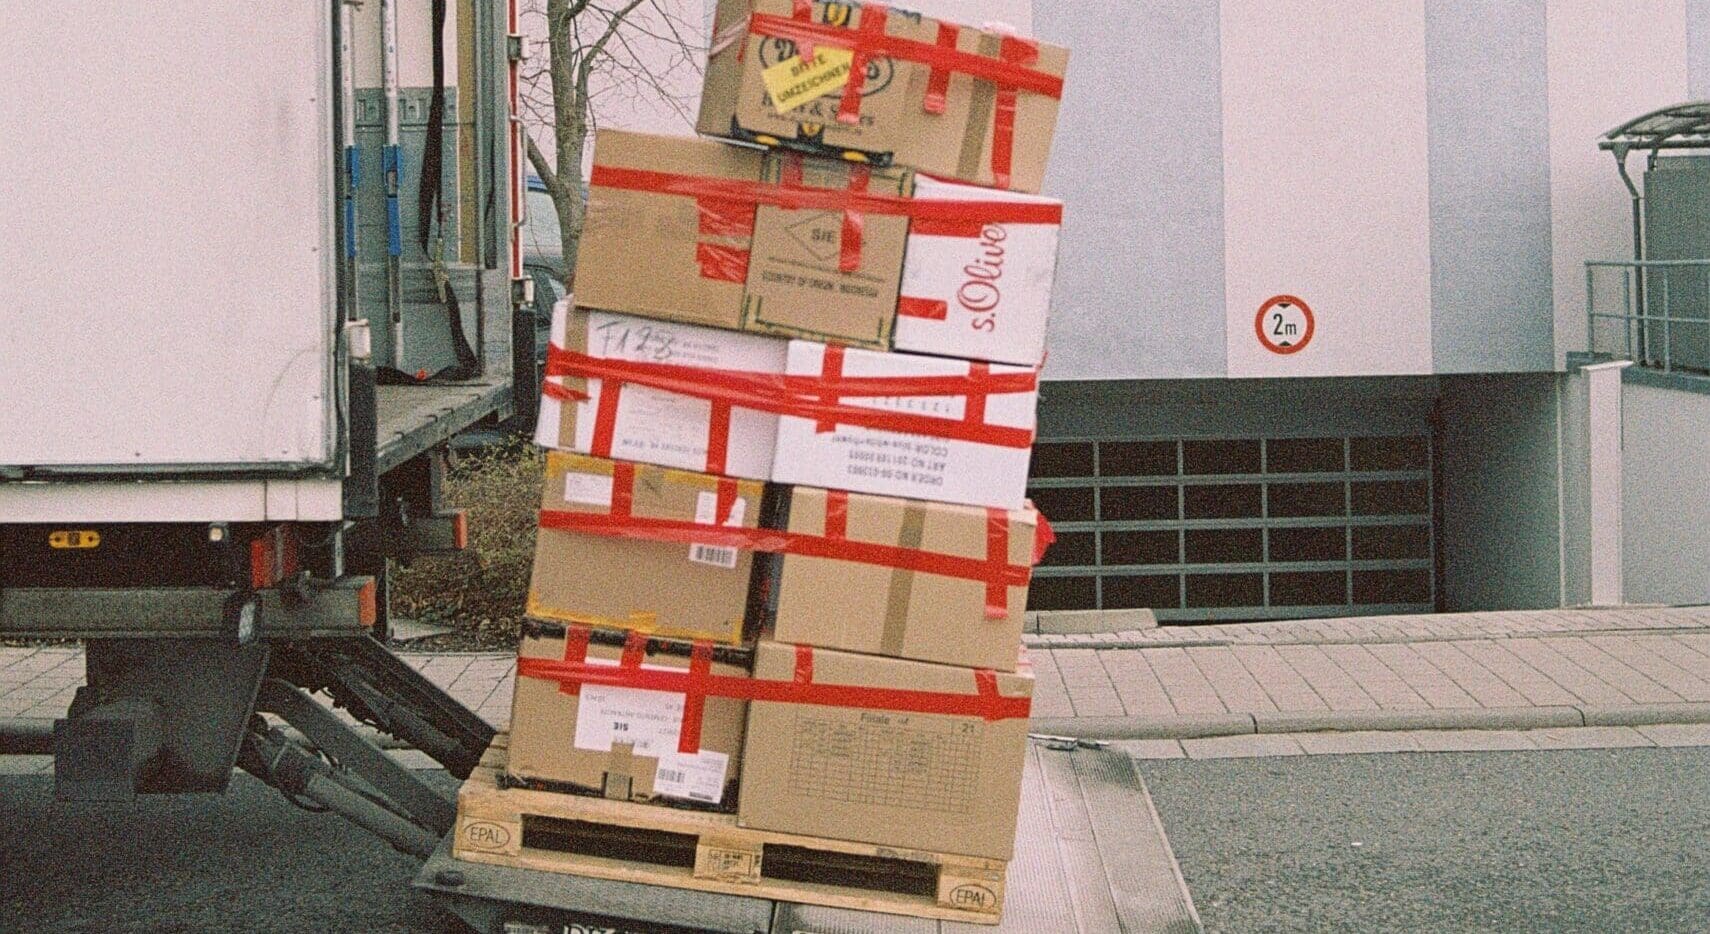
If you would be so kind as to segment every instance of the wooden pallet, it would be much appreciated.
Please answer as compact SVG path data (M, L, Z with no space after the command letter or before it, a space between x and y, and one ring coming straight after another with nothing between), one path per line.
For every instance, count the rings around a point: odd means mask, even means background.
M503 786L498 782L506 763L508 735L501 732L459 793L452 856L468 861L800 903L994 925L1002 912L1006 861L912 850L739 828L733 815Z

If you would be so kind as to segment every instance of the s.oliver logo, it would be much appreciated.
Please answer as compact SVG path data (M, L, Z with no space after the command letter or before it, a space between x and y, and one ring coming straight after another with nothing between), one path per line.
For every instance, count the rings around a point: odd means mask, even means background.
M1003 298L998 281L1002 278L1005 249L1003 244L1007 237L1007 230L999 224L987 224L974 244L978 255L962 269L963 281L956 291L957 302L963 308L976 316L970 323L975 330L994 331L997 325L995 312Z

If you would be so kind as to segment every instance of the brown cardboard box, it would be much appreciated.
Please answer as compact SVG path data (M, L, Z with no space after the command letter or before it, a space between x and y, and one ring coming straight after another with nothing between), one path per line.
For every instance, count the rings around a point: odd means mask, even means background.
M910 223L906 216L868 213L859 217L859 265L853 272L840 272L839 261L850 228L842 211L792 210L765 204L757 210L743 321L744 329L879 349L890 348ZM844 191L852 190L893 197L912 195L912 175L897 171L882 171L838 161L775 153L765 160L763 182L775 185Z
M519 674L515 686L507 771L515 778L550 788L561 785L614 798L644 801L659 797L732 808L748 702L724 697L705 697L694 753L684 753L680 744L686 701L683 694L586 684L569 688L560 680L531 673L530 660L559 661L566 659L567 628L553 624L526 623L519 650ZM690 643L646 638L641 670L688 670L692 651ZM587 638L586 663L619 666L627 635L616 631L579 629ZM746 677L751 657L749 650L722 647L714 650L708 670L717 676Z
M725 226L705 222L696 197L601 183L640 172L750 182L758 180L764 155L758 150L689 138L601 130L595 136L594 165L574 281L575 298L582 307L664 318L724 328L739 328L742 315L745 273L740 270L707 276L730 266L719 260L748 253L752 223L739 222Z
M750 706L737 820L741 826L917 850L1004 859L1012 857L1028 723L1025 715L988 720L976 713L948 714L756 700ZM915 697L926 691L953 702L1013 714L1024 711L1034 689L1031 671L992 674L996 695L982 695L977 685L981 674L971 669L827 650L808 650L811 685L799 689L809 697L813 686L837 685L894 689ZM801 682L799 647L763 640L756 648L754 675L757 682Z
M995 128L1005 94L991 82L960 70L942 70L943 112L930 113L925 105L934 81L932 65L908 57L874 56L864 71L858 122L845 124L838 119L846 78L826 81L823 93L780 115L766 87L762 72L801 59L795 43L788 38L750 32L753 14L791 19L793 0L719 0L697 129L705 134L802 147L837 155L857 150L944 178L1032 193L1039 192L1054 130L1068 53L1064 48L899 11L885 13L885 36L936 46L953 39L957 51L989 59L1009 61L1041 75L1041 88L1014 92L1013 140L1007 148L1011 176L1005 185L994 171L994 148L1002 144ZM860 4L820 2L812 4L812 21L857 35L870 9ZM816 62L829 50L841 51L850 47L828 43L816 48ZM1043 85L1057 84L1054 97ZM809 74L834 74L816 67Z
M743 641L748 612L755 553L728 547L625 537L615 531L553 528L553 514L600 517L622 516L625 495L629 496L629 513L635 517L756 528L761 510L762 483L553 451L547 455L542 514L526 614L541 619L738 644ZM730 503L724 516L717 516L721 485Z
M779 641L956 665L1012 671L1016 668L1028 588L1025 583L991 589L981 580L875 564L787 553L780 558L771 636ZM840 535L853 542L896 546L929 559L947 555L983 564L996 552L1003 563L986 571L1032 567L1038 514L1031 508L996 513L1002 519L992 523L987 509L863 494L839 494L812 487L796 487L789 493L788 531L808 535L827 535L831 504L837 504L845 526ZM1001 617L988 618L987 598L995 596Z
M580 307L725 328L813 338L882 349L890 346L909 224L905 215L867 212L848 215L843 211L785 207L776 203L791 188L850 190L900 198L912 194L912 173L883 170L695 139L601 130L596 137L586 223L579 251L574 292ZM846 234L859 237L858 265L850 272L841 271Z

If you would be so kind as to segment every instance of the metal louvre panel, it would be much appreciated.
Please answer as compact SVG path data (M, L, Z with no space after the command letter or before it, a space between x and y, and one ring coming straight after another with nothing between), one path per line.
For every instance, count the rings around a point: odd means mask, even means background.
M1029 494L1051 520L1059 539L1035 573L1030 610L1149 608L1164 622L1278 619L1429 611L1436 606L1431 438L1421 430L1380 436L1147 438L1045 441L1036 452Z

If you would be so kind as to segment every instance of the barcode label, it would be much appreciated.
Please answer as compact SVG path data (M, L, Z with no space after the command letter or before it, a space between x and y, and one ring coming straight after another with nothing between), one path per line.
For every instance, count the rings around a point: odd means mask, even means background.
M691 543L688 559L693 562L733 569L737 566L738 549L731 547ZM697 497L695 522L704 525L719 525L716 493L701 491ZM738 496L730 505L728 516L723 523L726 527L742 527L744 523L746 500Z
M737 548L723 547L702 544L691 544L689 559L694 562L717 566L729 569L736 568L738 556Z
M653 792L660 796L719 804L724 796L726 774L729 758L727 754L704 749L694 754L683 754L675 752L662 752L657 756L658 762L654 775Z

